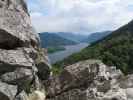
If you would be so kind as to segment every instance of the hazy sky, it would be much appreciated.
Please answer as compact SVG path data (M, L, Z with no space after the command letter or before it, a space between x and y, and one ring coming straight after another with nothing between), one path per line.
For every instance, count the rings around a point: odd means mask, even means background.
M133 19L133 0L27 0L31 17L33 24L38 33L39 32L75 32L85 34L98 31L111 30L117 29L119 27L127 23L131 20Z

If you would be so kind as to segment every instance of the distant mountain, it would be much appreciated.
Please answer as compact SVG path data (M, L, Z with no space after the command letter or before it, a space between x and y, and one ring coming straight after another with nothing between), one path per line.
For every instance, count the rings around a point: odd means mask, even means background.
M82 42L85 38L86 40L86 36L88 35L81 35L81 32L80 34L76 33L78 34L75 33L63 32L57 32L59 33L54 33L64 38L77 42Z
M61 67L69 65L74 63L80 61L88 59L98 59L102 60L105 64L112 66L115 66L120 69L125 73L133 73L133 21L132 21L127 24L123 26L117 30L113 32L112 33L101 40L97 41L93 43L89 46L80 52L72 55L62 61L55 64L54 66L57 67Z
M69 45L73 45L77 44L75 41L69 40L60 36L56 34L49 33L45 32L46 33L39 33L39 34L41 41L41 46L46 48L49 47L56 47L61 46L64 45L62 46Z
M110 34L111 34L111 31L103 31L105 32L100 32L92 33L84 40L82 41L85 42L90 43L90 44L99 40L100 40Z

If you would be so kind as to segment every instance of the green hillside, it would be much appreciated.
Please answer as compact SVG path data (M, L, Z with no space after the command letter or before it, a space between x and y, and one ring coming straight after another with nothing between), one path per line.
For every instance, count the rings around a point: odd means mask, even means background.
M45 32L46 33L39 33L39 34L41 41L41 46L45 48L52 47L56 47L68 45L73 45L77 44L77 43L71 40L69 40L60 36L56 34L53 34Z
M112 32L110 31L105 31L101 32L92 33L84 40L82 41L85 42L86 42L90 44L94 42L102 39L107 36Z
M65 66L69 65L82 60L91 59L98 59L102 60L105 64L112 66L117 66L117 68L119 68L124 72L127 74L133 72L133 58L132 60L133 54L133 21L131 21L131 22L124 26L113 32L109 35L103 39L94 43L90 46L81 51L81 52L74 54L60 62L59 62L54 65L55 69L61 68Z

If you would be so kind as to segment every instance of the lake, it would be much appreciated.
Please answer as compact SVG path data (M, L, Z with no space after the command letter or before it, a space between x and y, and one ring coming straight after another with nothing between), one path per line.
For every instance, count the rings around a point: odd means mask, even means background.
M65 46L66 50L57 52L50 54L48 54L51 64L53 64L57 62L58 61L60 61L69 56L72 55L72 54L80 51L89 45L90 44L85 43L81 43L76 45Z

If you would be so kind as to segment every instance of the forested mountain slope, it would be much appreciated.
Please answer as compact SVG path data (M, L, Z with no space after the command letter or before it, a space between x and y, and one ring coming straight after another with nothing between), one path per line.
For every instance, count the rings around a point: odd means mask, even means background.
M81 52L74 54L67 58L62 61L55 64L55 67L60 67L72 64L76 62L81 61L87 59L98 59L102 60L105 64L112 66L117 66L117 68L120 68L123 72L128 73L133 72L133 58L132 60L133 54L133 20L126 25L123 26L117 30L113 32L109 35L103 39L94 43L83 50Z
M61 46L64 45L62 46L67 45L72 45L77 44L77 43L71 40L69 40L60 36L56 34L48 33L44 32L46 33L39 33L40 39L41 39L41 43L42 47L47 47L45 48L50 47L54 47Z

